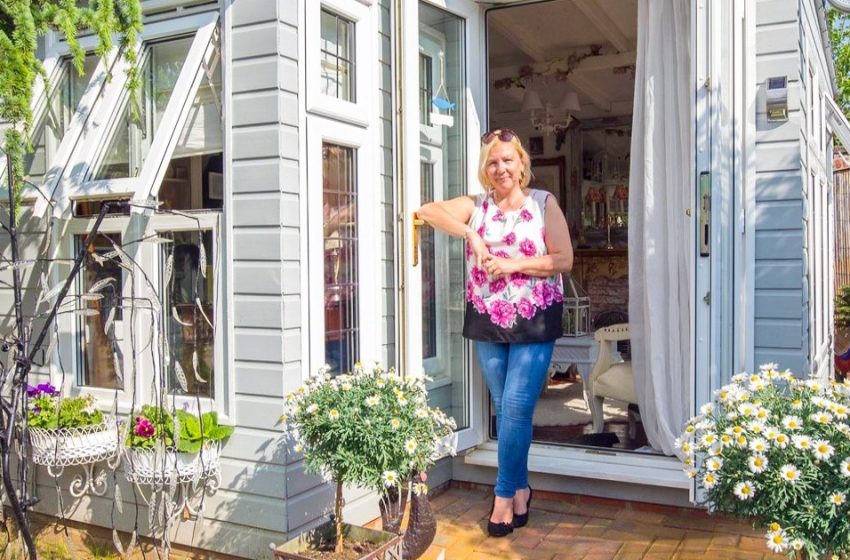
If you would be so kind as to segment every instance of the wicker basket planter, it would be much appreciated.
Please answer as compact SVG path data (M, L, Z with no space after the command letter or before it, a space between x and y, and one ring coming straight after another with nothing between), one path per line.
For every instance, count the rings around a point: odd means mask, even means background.
M205 445L199 453L180 453L172 448L165 449L159 448L153 449L125 448L124 453L126 475L128 480L136 484L159 485L170 483L174 477L178 483L194 482L212 477L216 478L220 477L220 446L218 442L212 442Z
M50 429L28 428L33 461L37 464L46 466L52 469L73 465L82 465L115 458L118 454L119 444L119 438L114 418L109 418L100 424L86 427Z
M346 542L352 543L368 541L379 545L378 548L361 556L358 560L402 560L402 536L393 533L352 525L345 523L344 528ZM335 540L335 527L332 521L311 530L306 531L282 545L278 546L274 551L275 557L290 560L313 560L316 556L309 555L309 551L315 550L324 544L332 547ZM333 558L327 551L322 558Z

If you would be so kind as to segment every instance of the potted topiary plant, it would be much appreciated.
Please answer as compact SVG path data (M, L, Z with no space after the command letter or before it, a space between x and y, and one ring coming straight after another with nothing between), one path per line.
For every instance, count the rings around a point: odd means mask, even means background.
M439 410L428 407L425 379L405 377L391 369L387 371L378 365L368 368L357 364L352 373L331 377L325 368L286 398L286 407L282 420L297 452L303 453L306 471L321 475L336 486L332 522L302 534L276 549L276 556L289 559L322 558L401 558L400 535L351 526L343 522L343 485L348 484L371 489L383 495L389 490L398 490L402 481L411 481L416 473L425 472L437 457L454 451L445 442L455 430L454 421ZM424 492L424 483L417 482L416 492Z
M86 465L105 460L111 460L118 457L119 435L114 418L106 416L95 407L95 399L91 394L77 397L63 397L58 389L49 383L43 383L36 386L28 386L27 428L34 463L46 466L51 476L59 477L66 465ZM81 488L75 489L72 485L71 489L75 496Z
M811 558L846 557L850 552L850 407L850 380L842 383L814 378L798 379L789 371L778 372L776 364L766 364L755 374L735 374L730 383L717 391L715 401L702 406L700 414L687 423L684 434L677 441L687 474L697 480L713 509L752 518L755 525L766 527L766 546L774 552Z

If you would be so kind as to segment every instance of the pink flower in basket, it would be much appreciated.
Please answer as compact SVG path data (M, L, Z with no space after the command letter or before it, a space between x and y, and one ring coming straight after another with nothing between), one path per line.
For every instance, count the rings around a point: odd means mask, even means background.
M154 425L147 419L140 416L136 418L137 422L135 428L135 432L138 436L143 438L148 439L154 436L156 432Z

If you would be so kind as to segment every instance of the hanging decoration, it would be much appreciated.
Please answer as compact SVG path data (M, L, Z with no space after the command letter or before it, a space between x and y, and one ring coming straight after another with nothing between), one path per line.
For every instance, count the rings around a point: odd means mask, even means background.
M445 52L439 51L440 77L440 82L432 100L432 105L436 110L431 112L430 116L432 124L441 126L452 127L454 123L454 118L453 113L456 109L456 104L450 100L446 86L445 69L446 71L445 56Z

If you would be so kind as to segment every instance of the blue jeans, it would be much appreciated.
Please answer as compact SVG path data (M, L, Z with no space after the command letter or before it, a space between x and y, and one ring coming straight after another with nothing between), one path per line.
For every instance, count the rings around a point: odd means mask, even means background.
M498 473L495 488L495 496L512 499L516 491L528 487L528 454L532 437L532 421L535 406L544 386L554 347L554 341L533 343L498 343L475 341L475 346L483 375L488 387L495 411L498 440Z

